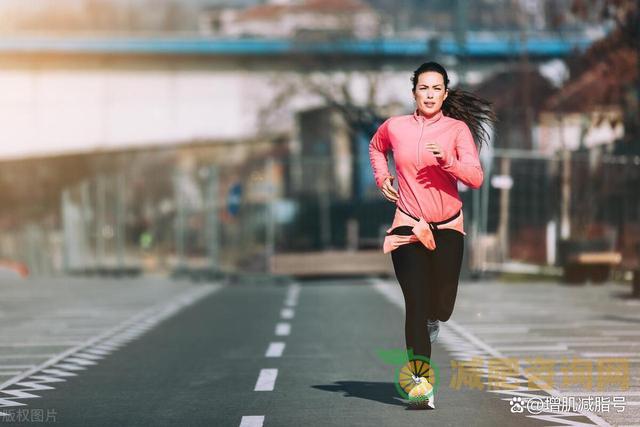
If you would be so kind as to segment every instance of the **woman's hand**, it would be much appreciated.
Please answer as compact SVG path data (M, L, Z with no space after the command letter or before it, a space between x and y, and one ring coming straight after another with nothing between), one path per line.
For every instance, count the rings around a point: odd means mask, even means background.
M398 194L394 187L392 186L392 182L395 178L392 176L388 176L385 180L382 185L380 189L386 199L390 201L395 203L398 199Z
M447 165L449 161L449 157L446 152L442 149L438 143L430 142L426 144L427 150L431 151L441 166Z

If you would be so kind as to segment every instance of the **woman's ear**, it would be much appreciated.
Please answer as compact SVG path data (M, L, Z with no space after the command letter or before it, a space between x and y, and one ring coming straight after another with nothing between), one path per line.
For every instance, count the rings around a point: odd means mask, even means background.
M443 98L443 103L444 101L448 97L449 91L448 87L445 91L445 94Z

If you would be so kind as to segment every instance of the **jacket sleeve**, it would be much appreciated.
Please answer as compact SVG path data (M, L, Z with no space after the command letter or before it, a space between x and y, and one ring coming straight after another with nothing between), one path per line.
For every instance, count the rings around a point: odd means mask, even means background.
M447 165L442 166L442 168L460 180L466 185L475 189L480 188L483 182L483 172L478 153L473 137L469 128L464 122L457 134L455 144L455 155L450 158Z
M392 176L389 172L386 153L391 147L388 132L389 119L388 119L380 125L370 141L369 148L369 155L371 166L373 171L376 184L379 188L381 187L387 177Z

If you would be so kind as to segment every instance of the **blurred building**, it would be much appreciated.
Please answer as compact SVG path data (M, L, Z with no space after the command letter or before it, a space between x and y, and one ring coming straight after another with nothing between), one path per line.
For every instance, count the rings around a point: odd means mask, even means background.
M371 38L380 35L382 20L380 15L363 0L272 0L266 3L246 8L223 8L209 9L201 12L200 23L200 30L203 34L228 37L276 37L280 38L325 37Z
M298 194L313 195L323 191L327 192L330 188L334 198L343 200L353 197L352 180L353 173L352 166L352 149L350 136L343 118L336 110L329 107L321 107L296 113L296 138L299 142L299 149L292 154L292 168L295 174L291 183L292 191Z
M552 151L564 147L572 150L593 148L605 144L609 152L640 155L640 143L637 139L638 132L637 101L633 101L635 86L640 72L638 68L639 52L624 46L618 46L607 51L607 57L602 57L571 80L546 101L544 107L545 112L541 118L541 131L540 138L541 148Z
M490 75L475 87L475 91L481 96L492 102L494 110L500 119L496 125L493 143L494 148L526 150L534 150L537 143L535 128L537 117L548 97L552 95L556 90L551 81L540 72L538 66L530 65L528 69L521 67L513 69L501 70Z
M506 35L525 31L541 33L553 31L564 36L578 32L602 32L602 23L599 18L597 8L573 10L574 0L537 1L533 0L428 0L348 0L343 2L336 0L106 0L3 0L0 4L0 33L31 33L69 34L73 33L150 34L175 33L192 35L197 34L279 36L306 35L310 31L315 37L351 34L364 37L371 34L426 37L456 34L463 38L465 32L501 32Z
M622 111L617 107L611 106L607 108L601 108L588 112L575 111L571 112L564 112L544 111L540 113L538 120L538 150L543 153L551 155L565 149L573 151L582 150L597 150L612 153L614 149L614 143L624 137L624 128L622 118Z
M276 242L274 223L282 220L282 247L291 251L334 247L377 248L390 208L372 183L366 148L379 116L388 116L392 104L396 115L412 111L410 72L424 60L436 59L447 65L453 85L482 84L501 105L510 126L497 134L498 147L531 150L538 104L526 96L545 97L549 82L531 69L553 58L562 58L592 41L584 37L557 37L551 33L522 40L519 33L468 34L464 44L446 30L431 44L421 33L432 21L413 18L407 27L418 35L388 38L387 16L361 0L339 1L302 0L203 8L198 20L203 35L169 36L6 38L0 45L0 114L3 118L1 160L14 162L0 173L0 185L7 199L21 204L22 211L6 209L17 229L28 210L31 220L48 214L51 236L58 232L61 190L66 193L64 224L75 224L81 215L84 221L74 235L80 245L69 247L68 258L87 252L82 248L95 248L94 263L110 261L124 244L136 249L141 236L153 235L155 248L167 257L204 256L210 248L213 214L221 209L222 237L228 262L260 260L260 253L273 251ZM55 29L65 28L64 22L78 22L78 28L177 31L194 31L190 20L199 7L167 13L166 4L140 1L130 5L159 5L142 18L136 16L136 7L124 7L112 16L107 1L77 2L72 21L55 14ZM521 217L532 235L547 226L548 209L531 209L528 183L534 183L538 199L546 199L547 180L531 180L532 171L514 165L515 196L529 199L516 210L539 215ZM458 31L477 17L462 15L464 2L455 2L455 8L444 5L428 19L449 13ZM482 232L506 229L509 205L502 202L500 216L493 215ZM340 109L349 103L370 127L351 129ZM397 8L423 16L427 9L415 2ZM525 72L513 71L525 51L530 66ZM38 246L35 232L28 232L32 249ZM114 209L127 204L127 217ZM516 240L525 241L524 233L512 233ZM541 250L528 258L545 258ZM90 21L77 18L89 11ZM119 230L127 230L125 243ZM289 221L296 208L300 215Z

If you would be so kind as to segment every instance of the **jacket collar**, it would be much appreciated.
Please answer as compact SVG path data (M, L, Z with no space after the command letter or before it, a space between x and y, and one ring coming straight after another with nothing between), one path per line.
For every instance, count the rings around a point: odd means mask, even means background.
M441 119L443 115L442 110L438 111L435 115L429 118L427 118L424 116L420 114L419 109L416 108L413 113L413 115L414 119L418 122L424 122L424 124L429 124L434 123Z

